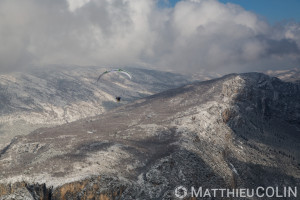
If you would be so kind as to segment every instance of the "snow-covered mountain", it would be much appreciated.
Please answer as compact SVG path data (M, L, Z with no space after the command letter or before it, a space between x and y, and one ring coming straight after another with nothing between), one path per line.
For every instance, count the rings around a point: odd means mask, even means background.
M124 200L143 199L177 199L174 194L174 189L178 186L213 189L218 188L228 189L241 188L255 189L259 187L267 188L300 187L300 85L296 83L289 83L258 73L248 73L246 74L231 74L218 79L191 84L147 97L109 111L102 115L84 119L53 128L39 129L29 135L16 137L0 153L0 193L0 200L13 199L120 199ZM192 199L190 189L185 199ZM250 200L268 199L255 196ZM226 199L221 197L203 199ZM299 198L279 198L282 199L300 199Z
M104 72L107 68L91 67L53 67L46 69L33 70L25 72L18 72L0 75L0 145L9 142L15 135L26 134L40 127L57 125L71 122L75 120L100 114L110 109L140 98L188 83L192 81L190 77L172 73L159 71L133 68L126 68L133 76L132 81L121 74L106 75L97 83L96 81L99 75ZM123 100L119 103L115 101L115 96L121 96Z

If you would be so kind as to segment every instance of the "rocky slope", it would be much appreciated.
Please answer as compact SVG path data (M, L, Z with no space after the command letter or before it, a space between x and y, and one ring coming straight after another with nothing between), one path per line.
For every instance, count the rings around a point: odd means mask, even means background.
M287 186L300 188L300 85L284 82L256 72L246 74L233 74L214 80L192 84L157 94L114 109L104 114L52 128L39 129L28 135L14 138L0 153L0 199L115 199L175 199L174 190L176 186L212 188L254 188L260 186L282 187ZM188 195L185 199L193 199ZM224 199L222 198L205 198L209 199Z
M31 70L31 71L0 75L0 146L10 141L14 136L22 134L27 134L40 127L57 125L74 121L83 118L97 115L115 107L143 97L188 83L193 80L188 77L172 73L151 70L130 68L126 69L134 75L131 81L119 74L107 75L98 83L95 83L99 75L106 70L105 68L93 67L73 67L52 67L48 69ZM115 96L122 96L121 104L115 101Z

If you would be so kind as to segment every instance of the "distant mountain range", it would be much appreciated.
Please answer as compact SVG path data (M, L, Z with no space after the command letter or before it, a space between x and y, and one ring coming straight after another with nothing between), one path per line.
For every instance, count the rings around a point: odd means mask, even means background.
M92 67L53 67L49 69L45 69L33 70L25 72L18 72L0 75L0 146L10 141L14 136L27 134L40 127L47 127L71 122L83 118L98 115L113 108L127 103L140 98L144 97L169 89L174 88L192 82L194 79L190 77L173 73L151 70L132 68L125 68L132 74L133 78L130 82L127 78L120 74L108 75L104 77L100 82L96 82L98 76L106 70L106 68ZM115 96L122 96L121 102L115 102ZM204 76L199 78L208 78Z
M300 80L300 69L298 68L293 68L295 69L283 70L270 70L265 72L267 75L276 77L284 81L293 82L299 82Z
M76 121L55 127L39 129L25 136L16 137L0 151L0 200L13 199L124 199L175 199L174 190L177 186L212 188L235 188L280 187L300 187L300 83L290 83L258 73L247 73L245 74L231 74L214 80L192 83L137 100L133 102L108 111L104 114ZM64 92L81 100L85 98L92 99L97 95L89 90L95 77L91 72L90 76L81 75L82 79L74 79L74 75L61 84L74 84L76 89ZM41 83L51 82L58 89L59 75ZM141 85L150 72L138 71L145 76L136 83L124 83ZM90 83L89 87L80 88L79 80L85 80ZM130 90L131 94L124 97L147 95ZM77 97L75 92L79 87L85 95ZM184 83L183 77L178 76L178 85ZM184 199L193 199L189 192ZM150 80L158 76L153 71ZM169 81L174 79L174 75L170 74ZM267 198L252 197L255 200ZM206 199L225 199L220 197ZM110 95L104 96L109 100ZM63 99L57 90L58 96ZM100 99L96 104L100 104Z

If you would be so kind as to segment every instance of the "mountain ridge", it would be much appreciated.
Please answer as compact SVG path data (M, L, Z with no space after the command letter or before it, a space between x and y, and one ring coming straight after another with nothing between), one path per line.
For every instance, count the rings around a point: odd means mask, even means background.
M103 115L84 119L57 127L40 129L26 136L17 137L0 156L0 166L4 169L0 177L4 193L3 200L11 195L19 195L18 192L8 192L7 185L23 191L38 184L37 188L51 188L51 199L68 199L85 198L91 194L94 198L121 199L175 199L173 189L179 185L212 188L251 188L259 186L300 186L300 159L299 155L300 133L300 88L299 84L287 83L260 73L249 73L245 74L231 74L218 79L190 84L141 99L107 112ZM24 183L22 187L15 187L19 183ZM32 198L32 191L27 198ZM34 194L42 189L36 189Z

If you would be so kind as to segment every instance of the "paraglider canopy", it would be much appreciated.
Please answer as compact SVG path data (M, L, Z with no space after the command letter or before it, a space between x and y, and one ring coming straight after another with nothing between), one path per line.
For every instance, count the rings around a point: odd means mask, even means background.
M128 79L132 79L132 77L130 73L122 69L110 69L112 70L108 70L104 72L101 74L100 75L97 80L98 83L99 81L103 75L110 73L120 73L124 74L128 77L130 78ZM114 98L117 100L115 101L119 102L121 101L121 97L119 96L118 96Z
M130 73L122 69L111 69L113 70L109 70L104 72L98 77L97 82L100 80L103 75L110 73L117 73L115 72L119 73L122 73L126 75L131 79L132 79L132 77Z

